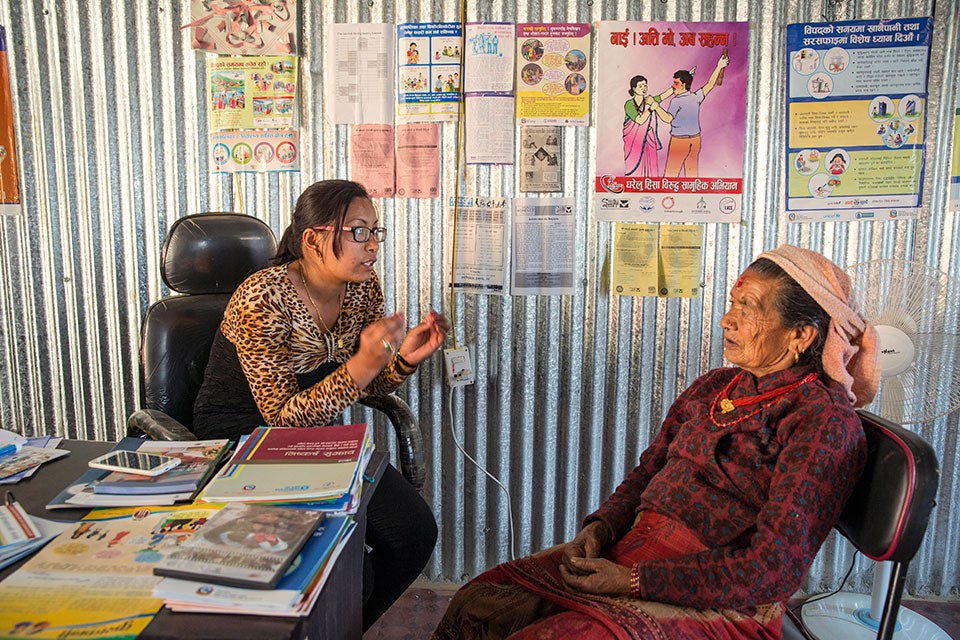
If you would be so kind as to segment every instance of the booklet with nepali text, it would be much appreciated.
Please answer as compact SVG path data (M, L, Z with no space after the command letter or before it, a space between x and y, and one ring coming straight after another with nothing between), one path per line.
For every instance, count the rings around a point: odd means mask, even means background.
M230 460L199 494L198 499L209 502L278 502L335 500L357 493L360 476L373 452L372 432L366 424L299 428L278 428L260 427L254 430L240 446Z

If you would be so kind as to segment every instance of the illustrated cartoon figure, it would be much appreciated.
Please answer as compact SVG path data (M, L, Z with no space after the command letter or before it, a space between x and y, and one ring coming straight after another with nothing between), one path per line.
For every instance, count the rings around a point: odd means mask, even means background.
M699 116L701 103L716 86L724 68L730 63L725 49L708 80L701 88L694 92L690 92L693 75L689 70L679 70L673 74L674 79L671 89L661 94L661 100L673 93L666 111L652 96L646 99L647 104L652 107L663 121L671 125L671 137L663 176L678 177L682 169L686 177L698 176L701 145L701 133Z
M830 173L834 175L842 174L846 168L846 161L842 153L836 153L831 159L829 169Z
M630 176L636 174L645 177L658 175L657 153L662 147L658 130L658 119L653 108L646 103L648 82L644 76L638 75L631 78L628 94L632 97L625 102L623 128L624 176Z
M419 52L416 43L411 42L406 53L407 59L407 64L419 64Z
M112 547L115 545L120 543L124 537L130 533L129 531L119 531L108 543L108 547Z

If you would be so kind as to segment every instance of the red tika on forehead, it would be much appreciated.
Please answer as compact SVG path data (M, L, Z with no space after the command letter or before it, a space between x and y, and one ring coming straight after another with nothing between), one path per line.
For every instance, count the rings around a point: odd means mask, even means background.
M738 279L735 286L738 288L742 287L743 281L740 279Z

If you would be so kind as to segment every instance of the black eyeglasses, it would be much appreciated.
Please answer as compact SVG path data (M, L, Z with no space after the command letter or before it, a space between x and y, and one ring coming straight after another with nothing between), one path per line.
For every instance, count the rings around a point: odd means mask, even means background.
M385 242L387 229L384 227L345 226L339 229L339 230L352 232L352 237L355 242L364 243L369 241L371 235L376 239L379 244ZM330 231L337 231L337 227L327 226L312 227L315 229Z

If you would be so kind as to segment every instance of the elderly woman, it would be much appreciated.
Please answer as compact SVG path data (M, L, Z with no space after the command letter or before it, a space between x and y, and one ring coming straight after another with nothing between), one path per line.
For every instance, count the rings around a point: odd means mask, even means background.
M836 265L814 252L787 245L762 255L741 274L730 295L730 309L721 320L725 356L735 367L712 370L695 381L672 405L660 431L635 468L599 509L585 518L582 529L571 542L491 569L460 589L435 632L434 639L509 638L513 640L561 638L606 639L780 638L782 604L795 592L861 472L866 455L864 435L854 408L870 402L877 390L876 332L850 305L850 281Z

